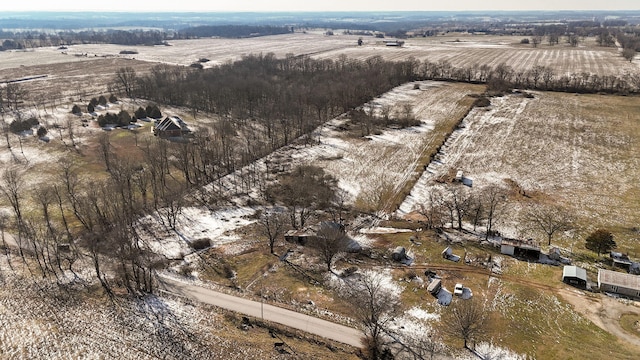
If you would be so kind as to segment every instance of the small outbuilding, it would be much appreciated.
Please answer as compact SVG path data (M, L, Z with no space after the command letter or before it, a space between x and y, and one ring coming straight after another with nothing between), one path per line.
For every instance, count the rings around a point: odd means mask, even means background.
M528 240L506 239L501 240L501 253L511 256L538 260L540 256L541 251L539 246L533 241Z
M640 299L640 276L614 271L603 269L599 269L598 274L598 286L601 291L612 293L636 299Z
M427 291L436 297L440 290L442 285L441 283L441 279L437 278L434 278L429 284L427 288Z
M633 262L630 259L627 254L611 251L610 253L610 257L612 260L613 266L619 267L629 271Z
M587 273L585 269L575 266L564 266L562 280L563 282L576 287L584 289L587 287Z
M453 252L452 248L448 246L441 253L443 258L454 262L458 262L460 260L460 256L453 254Z
M405 248L401 246L397 246L392 253L392 259L395 261L401 262L407 260L408 258Z

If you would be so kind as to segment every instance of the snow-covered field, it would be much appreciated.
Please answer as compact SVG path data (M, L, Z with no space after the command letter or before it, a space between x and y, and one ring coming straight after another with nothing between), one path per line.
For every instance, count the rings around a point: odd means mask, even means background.
M264 358L271 354L257 347L246 346L229 338L223 320L223 316L181 299L176 299L148 296L144 299L117 300L112 303L106 298L86 297L77 292L84 286L71 286L70 292L60 288L53 282L30 276L24 277L18 274L26 273L18 256L12 256L13 271L8 267L7 260L3 253L0 263L0 359L116 359L223 359L234 353L235 358ZM74 279L80 283L84 283L84 279ZM93 281L87 276L86 281Z
M227 251L232 253L241 251L246 247L254 244L249 239L241 237L233 232L256 221L248 218L256 212L250 208L229 208L212 211L205 208L188 207L183 209L177 220L175 231L166 231L158 230L154 237L148 240L152 251L172 259L182 258L194 251L190 244L195 241L202 239L208 239L212 247L230 247ZM142 220L157 223L157 217L150 216ZM163 228L155 224L156 228Z
M437 177L453 170L462 170L465 177L472 181L473 188L481 188L491 184L507 186L505 180L517 184L529 194L541 199L552 199L590 223L630 226L639 222L640 206L637 201L640 190L637 179L640 175L640 140L640 120L635 108L640 105L636 98L537 92L532 99L516 94L493 99L490 108L476 108L463 120L464 127L455 131L443 149L439 161L430 165L400 208L400 214L408 213L427 201L429 192L443 186L434 182ZM521 204L514 202L509 218L513 221Z
M495 66L504 62L517 71L524 71L538 65L551 67L559 75L587 72L601 76L613 75L618 76L625 73L638 74L638 62L631 63L625 60L614 47L598 47L593 38L589 38L577 47L571 47L564 44L553 46L543 44L537 48L519 43L522 37L469 35L456 37L419 37L406 39L404 47L389 47L373 39L365 39L365 46L340 49L320 53L315 57L324 58L335 58L341 54L358 59L366 59L376 54L388 60L399 61L412 57L420 61L425 60L435 63L446 61L455 67L471 67L475 65L484 65Z
M494 66L504 62L517 70L525 70L537 65L550 66L559 74L588 72L602 76L638 72L638 64L625 61L616 48L598 47L594 38L588 38L577 47L571 47L566 44L551 46L542 43L538 48L520 44L522 37L469 35L408 38L402 48L385 46L380 39L364 36L364 46L356 46L359 36L339 34L328 36L319 31L241 39L206 38L202 39L170 41L171 46L129 46L109 44L93 44L75 45L63 50L53 47L40 48L24 51L8 51L0 53L0 70L4 69L70 62L81 62L101 60L132 59L153 63L176 64L186 66L204 58L210 59L204 66L212 66L240 59L244 55L273 53L280 58L288 54L299 55L305 54L318 58L336 59L343 54L351 58L364 59L378 55L390 60L404 60L410 57L420 60L427 59L433 63L447 59L453 66L462 67L485 64ZM120 54L122 50L137 51L137 54Z
M63 50L53 47L47 47L24 51L12 51L0 52L0 69L15 68L23 66L54 64L66 62L91 61L116 58L125 59L134 59L154 63L162 63L187 66L203 58L211 60L202 64L207 67L238 60L244 55L273 53L278 57L283 57L288 54L300 55L321 53L331 50L348 48L357 46L358 36L337 34L333 36L327 36L318 32L311 32L238 39L208 38L189 40L180 40L170 41L171 46L130 46L110 44L93 44L73 45ZM139 52L136 54L119 54L123 50Z
M428 82L420 82L420 89L415 89L412 83L399 86L371 102L375 109L388 104L398 108L407 103L413 105L416 118L422 121L422 125L400 130L386 129L379 135L371 135L365 139L348 137L338 129L339 125L348 119L339 117L318 128L311 136L318 144L306 145L293 145L282 149L270 157L294 166L300 164L313 164L321 167L339 180L339 187L348 194L347 202L352 203L359 199L373 205L380 206L380 194L386 190L398 191L416 170L417 162L431 138L430 132L436 124L440 123L463 111L458 102L466 96L479 88L463 84Z

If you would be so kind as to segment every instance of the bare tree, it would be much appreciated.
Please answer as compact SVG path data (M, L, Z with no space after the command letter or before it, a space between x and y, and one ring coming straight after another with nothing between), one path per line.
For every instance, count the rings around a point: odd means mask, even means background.
M555 206L533 205L525 214L525 221L535 230L543 232L547 238L549 246L550 245L554 234L572 229L572 219L565 210Z
M100 134L98 139L100 148L100 154L105 164L107 172L111 170L112 151L111 146L109 134L105 132Z
M22 175L15 167L4 171L2 178L3 185L0 186L0 190L10 203L14 211L19 230L20 230L23 223L22 208L22 194L23 180Z
M540 43L541 45L542 40L542 36L536 35L531 38L531 43L534 48L537 48Z
M260 219L261 230L264 235L267 236L268 240L269 247L271 254L274 254L274 247L277 240L284 232L286 219L284 214L276 211L272 211L263 213Z
M506 203L506 191L502 188L496 185L491 185L484 189L481 196L481 200L487 221L485 240L488 240L489 234L492 233L495 220L501 215Z
M337 255L348 250L349 243L349 239L343 228L340 224L324 222L320 224L320 228L316 236L315 242L312 243L313 248L315 248L321 259L327 267L327 271L332 272L331 266Z
M630 62L632 62L636 54L636 50L631 48L627 48L622 51L622 56L627 60Z
M571 34L567 36L567 42L573 47L577 47L579 43L579 36L575 34Z
M303 228L316 209L323 209L330 206L335 197L335 190L337 181L333 176L326 174L322 168L311 165L304 165L296 168L289 174L281 178L278 183L267 188L266 193L266 198L271 201L280 201L288 207L291 218L291 225L295 228Z
M370 359L381 359L385 351L385 344L384 335L388 330L389 324L392 320L400 311L400 303L398 295L385 286L385 275L383 274L371 271L365 271L355 279L346 281L340 291L340 295L349 303L352 305L353 315L361 324L367 341L367 349Z
M389 333L401 348L393 355L398 359L405 359L422 360L426 359L433 360L437 354L444 352L445 348L442 340L437 332L431 329L425 328L423 332L417 333L395 331Z
M74 127L73 123L73 119L71 117L67 116L66 120L66 124L69 138L72 144L72 147L75 148L76 146L74 131L73 127Z
M457 222L457 229L462 231L462 222L464 218L470 209L470 205L472 201L472 197L470 193L463 188L457 186L450 189L449 192L448 197L445 201L445 205L449 212L452 224L451 225L453 228L454 224L454 215Z
M24 101L28 93L20 84L16 83L10 83L6 85L5 92L7 101L6 102L10 110L14 111L18 111L21 105Z
M125 67L117 70L115 79L117 84L123 88L125 93L127 97L133 97L133 92L136 80L136 74L135 70L131 67Z
M426 218L426 224L427 228L431 229L436 228L441 228L443 225L444 212L443 197L441 191L434 189L428 193L428 200L426 204L419 204L419 213Z
M464 342L464 348L469 349L468 342L473 341L475 348L475 344L486 332L488 327L486 313L482 305L477 300L473 299L457 301L453 304L446 323L448 327L444 328L452 335L461 338Z

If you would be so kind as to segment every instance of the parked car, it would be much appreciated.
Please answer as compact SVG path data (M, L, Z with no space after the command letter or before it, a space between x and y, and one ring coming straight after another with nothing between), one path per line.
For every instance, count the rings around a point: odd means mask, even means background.
M458 296L462 296L463 292L463 285L459 283L458 282L455 286L454 291L454 295Z

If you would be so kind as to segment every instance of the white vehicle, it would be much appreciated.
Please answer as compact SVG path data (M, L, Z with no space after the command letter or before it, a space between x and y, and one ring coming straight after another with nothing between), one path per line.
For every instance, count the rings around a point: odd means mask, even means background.
M454 291L454 295L458 296L462 296L463 292L463 285L459 283L458 282L455 286Z

